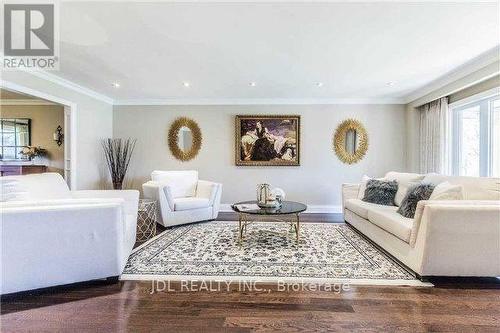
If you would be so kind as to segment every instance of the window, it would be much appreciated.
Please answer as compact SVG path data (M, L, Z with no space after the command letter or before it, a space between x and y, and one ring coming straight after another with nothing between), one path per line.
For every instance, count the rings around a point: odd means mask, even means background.
M0 119L0 132L1 136L0 157L1 160L9 160L22 159L22 155L20 153L23 148L30 145L30 119Z
M459 105L452 106L452 159L452 171L454 175L467 176L481 176L500 177L500 96L497 94L493 96L487 97L479 97L474 100L470 100Z

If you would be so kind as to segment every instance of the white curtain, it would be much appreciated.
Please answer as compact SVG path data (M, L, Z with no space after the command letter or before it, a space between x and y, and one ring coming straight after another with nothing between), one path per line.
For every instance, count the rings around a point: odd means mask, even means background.
M448 147L449 123L449 117L448 98L444 97L424 105L418 108L420 112L420 172L425 173L434 172L444 174L449 174L449 151Z

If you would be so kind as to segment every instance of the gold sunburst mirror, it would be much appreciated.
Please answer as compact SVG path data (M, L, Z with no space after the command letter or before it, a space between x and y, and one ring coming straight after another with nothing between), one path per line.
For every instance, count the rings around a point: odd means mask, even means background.
M180 117L175 120L170 127L168 135L168 144L171 152L177 160L188 161L197 156L202 144L202 136L201 131L197 123L192 119L184 117Z
M338 158L343 162L347 164L354 164L361 160L366 154L368 147L368 135L366 130L360 122L354 119L347 119L340 124L337 128L334 135L333 142L334 150Z

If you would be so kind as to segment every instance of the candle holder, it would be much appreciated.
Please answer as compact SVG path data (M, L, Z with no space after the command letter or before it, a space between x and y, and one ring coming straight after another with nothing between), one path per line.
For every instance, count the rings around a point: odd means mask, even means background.
M64 134L62 132L62 127L59 125L53 135L53 138L55 142L56 142L58 146L61 146L63 142L64 136Z

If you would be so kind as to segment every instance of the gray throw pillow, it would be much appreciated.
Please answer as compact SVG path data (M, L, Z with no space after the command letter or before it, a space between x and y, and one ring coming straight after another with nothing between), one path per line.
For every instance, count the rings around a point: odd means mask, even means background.
M409 218L414 218L416 210L417 205L420 200L428 200L430 197L436 185L430 184L418 184L413 186L409 189L400 206L397 212L403 216Z
M391 181L387 181L372 179L367 181L365 192L362 201L383 205L391 206L394 205L394 199L398 188L398 184L396 180Z

